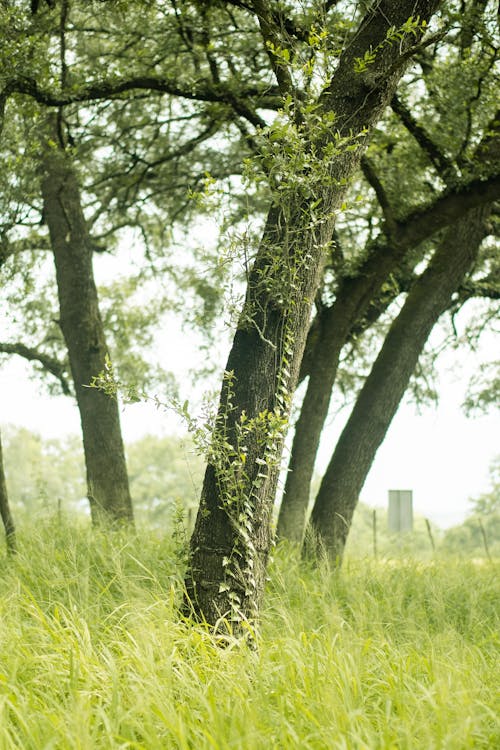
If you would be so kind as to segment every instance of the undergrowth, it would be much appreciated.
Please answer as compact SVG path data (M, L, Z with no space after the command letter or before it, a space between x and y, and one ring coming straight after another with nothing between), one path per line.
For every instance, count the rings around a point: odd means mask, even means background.
M367 750L416 748L462 750L500 747L498 687L499 677L499 563L440 559L433 562L349 560L340 573L308 568L291 549L279 548L272 563L257 649L230 642L222 649L204 629L182 620L177 610L182 591L181 549L148 530L136 533L93 533L81 526L45 522L20 536L18 559L0 558L0 750L193 749L253 750L279 748Z

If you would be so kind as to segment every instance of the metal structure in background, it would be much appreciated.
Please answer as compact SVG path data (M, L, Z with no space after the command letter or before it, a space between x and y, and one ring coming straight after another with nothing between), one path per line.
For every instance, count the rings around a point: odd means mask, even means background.
M389 490L388 526L388 530L392 532L404 532L413 530L413 494L412 490Z

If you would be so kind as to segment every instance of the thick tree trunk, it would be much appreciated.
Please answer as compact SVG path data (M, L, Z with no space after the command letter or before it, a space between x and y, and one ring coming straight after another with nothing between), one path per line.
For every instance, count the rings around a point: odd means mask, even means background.
M11 513L8 499L8 495L4 470L3 453L1 439L0 435L0 513L5 530L7 550L9 554L15 554L16 550L16 544L15 525Z
M378 248L373 248L370 256L360 269L356 277L344 279L341 283L334 303L320 316L314 351L310 357L309 378L299 417L296 424L286 482L278 519L277 534L279 538L301 543L304 534L312 477L322 430L327 417L333 387L336 377L341 351L356 324L363 318L384 282L408 248L404 243L399 245L382 245Z
M278 538L300 543L303 537L309 500L310 488L321 432L328 413L332 390L337 372L340 354L348 333L349 322L346 315L342 320L329 322L335 317L333 306L319 324L318 340L315 349L314 362L310 371L306 391L298 419L297 419L286 481L278 518L277 533Z
M382 310L371 307L385 279L396 270L407 252L436 231L435 221L431 221L427 230L423 225L419 232L409 231L400 231L400 238L374 247L367 260L360 268L356 277L344 279L341 283L334 303L316 318L310 347L308 342L307 362L303 361L303 377L309 376L307 388L296 425L288 472L278 519L277 536L300 544L303 538L310 495L310 486L322 430L327 417L332 388L336 377L341 350L352 333L367 316L376 318ZM453 224L473 203L470 194L465 205L458 199L453 213L444 212L442 226ZM486 202L478 193L476 205Z
M311 338L312 344L302 362L304 373L309 375L307 388L296 425L287 477L278 519L277 537L300 543L303 537L310 496L310 486L322 430L327 417L330 399L337 372L341 350L348 339L363 321L376 318L382 311L377 305L372 306L389 274L402 274L403 279L411 274L408 253L440 229L454 223L470 209L490 202L496 194L485 191L485 181L455 186L454 192L447 191L430 206L410 213L390 230L387 238L379 237L369 251L367 259L359 268L355 277L345 278L340 282L335 301L316 318ZM411 262L412 266L418 261L414 253ZM451 206L449 201L454 194L456 199Z
M295 388L311 312L311 304L319 284L325 251L332 237L335 215L348 183L358 165L369 134L393 94L403 69L404 55L416 39L412 35L395 44L384 43L390 27L401 28L411 15L427 21L440 2L415 0L396 2L383 1L374 3L349 47L344 51L334 77L317 102L316 117L335 114L335 120L310 133L303 129L305 152L317 154L318 174L302 175L306 190L301 192L299 175L283 175L279 204L270 210L264 234L248 283L247 296L227 364L197 519L191 540L190 565L186 580L186 605L196 617L216 626L220 618L229 618L237 632L242 632L242 621L254 621L263 592L270 541L270 519L282 451L283 437L290 409L290 397ZM362 73L355 73L356 60L362 59L368 50L378 50L373 63ZM327 147L336 143L336 147L329 157Z
M412 287L400 313L393 323L370 374L361 390L351 415L340 437L316 498L311 517L311 533L306 545L326 554L334 564L341 564L345 544L358 498L377 451L383 440L400 403L424 346L436 321L449 305L452 294L457 289L476 258L484 232L484 222L491 208L486 206L471 211L447 232L428 267Z
M98 305L98 297L93 272L91 243L82 209L78 181L68 154L49 139L44 150L42 165L42 189L45 219L48 225L55 262L60 310L60 323L67 347L81 421L87 476L88 495L93 523L106 522L134 522L117 401L97 389L88 387L94 377L104 370L108 355L103 327Z

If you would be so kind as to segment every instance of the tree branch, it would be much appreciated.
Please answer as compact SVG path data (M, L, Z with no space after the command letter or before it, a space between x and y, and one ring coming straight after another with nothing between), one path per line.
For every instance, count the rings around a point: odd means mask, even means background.
M500 274L498 270L479 280L468 280L461 285L457 291L458 300L465 301L472 298L481 298L495 300L500 300Z
M274 22L278 25L290 36L294 37L303 41L307 41L308 35L307 31L297 26L295 22L289 17L284 15L283 11L274 11L270 9L270 16ZM251 4L243 1L244 0L225 0L225 4L245 10L249 12L255 16L257 12Z
M36 241L31 237L19 239L12 242L8 240L4 232L0 232L0 269L11 256L16 255L22 252L39 250L44 251L51 251L51 246L47 237L36 238Z
M260 27L267 54L281 93L283 98L289 94L293 94L294 88L293 81L287 66L285 62L279 58L277 54L278 50L282 48L278 31L276 27L276 23L268 9L265 0L253 0L253 5Z
M55 359L34 348L28 347L19 342L13 343L0 342L0 353L11 354L16 354L30 361L38 361L46 371L53 375L60 383L62 390L65 395L72 395L71 388L65 374L65 368L63 364Z
M254 14L254 10L252 6L248 3L247 3L242 0L225 0L225 4L245 10L251 13L252 14Z
M461 166L465 165L468 161L465 153L470 143L470 139L473 119L472 105L480 99L483 86L494 65L498 60L498 50L496 50L492 56L487 67L477 81L476 91L467 99L466 113L467 117L467 122L464 135L461 146L456 156L457 163Z
M382 210L387 226L390 231L395 228L395 220L393 211L384 188L376 172L372 162L365 154L361 159L360 165L366 180L373 189L376 195L379 204Z
M5 108L8 96L8 94L3 90L0 94L0 135L2 134L4 125L5 113Z
M450 185L456 183L458 177L456 169L451 159L446 156L433 141L425 129L413 116L408 107L402 103L396 94L391 101L391 107L402 123L428 157L445 183Z
M428 206L416 209L403 218L397 221L396 228L389 236L389 241L395 245L407 247L415 247L436 232L460 218L466 211L486 203L492 202L500 198L500 175L496 174L485 180L477 179L460 186L443 194Z
M24 77L10 80L4 89L3 95L18 93L30 96L41 104L53 107L59 107L74 103L96 101L119 96L135 90L145 90L163 93L194 101L226 103L255 125L261 126L266 124L248 105L247 99L257 99L259 108L276 109L281 105L281 98L276 88L267 86L250 86L239 92L238 96L228 87L221 84L217 85L206 82L202 84L194 84L187 88L178 85L178 79L172 80L148 76L139 76L128 80L105 81L85 86L71 93L66 91L54 92L41 88L34 78Z

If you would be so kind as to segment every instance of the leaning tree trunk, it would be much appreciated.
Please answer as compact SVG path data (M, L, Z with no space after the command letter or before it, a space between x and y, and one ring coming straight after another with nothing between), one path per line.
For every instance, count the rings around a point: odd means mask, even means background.
M2 443L0 438L0 513L5 530L7 550L9 554L15 554L16 550L16 546L15 525L11 513L8 499L8 495L4 470Z
M406 389L421 352L436 320L449 305L450 298L474 262L484 235L486 219L492 210L492 204L486 201L467 211L464 206L463 216L449 228L428 267L412 288L400 313L392 325L370 374L361 390L351 415L338 442L320 487L312 512L307 550L312 547L316 552L326 552L331 561L340 565L358 497L379 447L383 440ZM476 163L482 164L487 174L498 174L500 134L500 112L496 112L475 154ZM429 230L436 228L434 212L431 211ZM445 219L452 219L445 202Z
M277 537L300 543L304 533L312 479L316 457L321 435L328 413L332 390L336 378L341 351L353 329L365 315L389 274L393 270L409 248L407 242L394 243L378 242L372 247L368 259L363 263L355 277L344 278L341 282L334 303L319 315L318 329L315 333L314 349L310 356L309 379L295 430L287 476L278 518Z
M117 401L95 388L88 388L94 378L105 369L108 357L108 351L98 304L98 297L93 272L91 245L88 230L82 209L78 180L68 154L54 143L55 139L46 141L42 163L42 191L45 217L49 230L55 263L60 311L60 323L68 351L70 364L81 421L87 476L88 495L93 524L104 521L133 523L133 513Z
M327 417L332 388L335 381L341 351L349 336L363 325L381 314L383 308L376 303L377 296L390 273L398 275L403 268L402 278L407 277L410 269L407 254L439 230L454 223L469 209L488 203L498 195L499 185L491 183L491 190L486 188L486 181L477 181L457 185L453 191L446 191L425 209L417 208L397 222L386 238L380 236L368 249L368 258L359 268L355 277L346 277L340 281L335 301L331 306L322 310L315 320L302 365L303 375L309 374L307 388L296 425L288 473L278 519L277 537L300 543L303 536L309 500L311 480L322 430ZM384 294L384 306L389 304L391 298ZM411 267L416 263L416 257L412 257Z
M270 520L290 403L297 380L313 300L321 278L324 255L333 233L334 217L367 142L367 137L393 94L404 67L407 51L415 42L414 35L404 37L399 44L385 44L389 28L400 29L410 16L426 22L439 5L438 0L406 0L399 2L384 0L374 3L349 47L343 53L331 82L319 98L310 131L298 118L295 124L302 136L305 159L311 165L310 154L315 153L317 169L306 175L284 174L280 183L280 200L271 208L255 263L249 277L246 298L226 368L197 518L190 544L190 563L186 579L186 606L196 617L216 626L222 617L230 619L236 632L242 632L242 622L255 620L263 592L271 539ZM368 51L378 50L374 62L363 72L355 73L355 64ZM415 32L418 39L422 27ZM317 125L320 116L326 119Z
M278 518L277 529L278 538L300 543L303 537L309 500L310 487L321 433L327 416L334 382L336 377L340 354L352 324L348 315L336 305L326 311L324 318L319 321L318 336L306 390L299 416L296 423L286 481ZM338 321L334 320L337 309L341 314Z
M492 207L488 205L473 210L449 229L426 269L412 287L400 313L393 323L370 373L361 390L349 419L339 439L315 500L310 522L311 532L306 541L306 549L326 554L333 564L340 565L358 497L374 459L401 401L424 346L436 321L449 306L452 294L457 289L474 262L485 233L484 222Z

